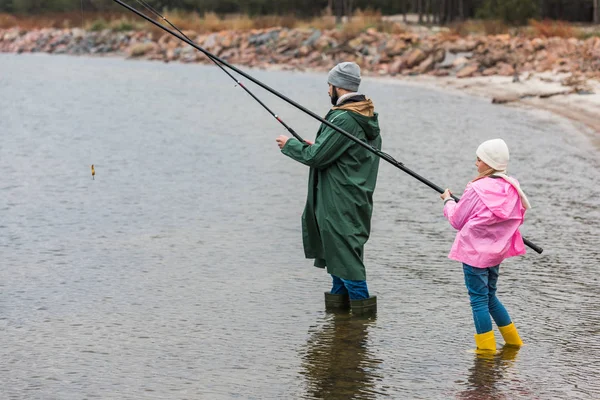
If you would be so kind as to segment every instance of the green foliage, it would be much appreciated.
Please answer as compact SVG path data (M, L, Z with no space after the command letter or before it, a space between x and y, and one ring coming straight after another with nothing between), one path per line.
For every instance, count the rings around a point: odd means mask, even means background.
M89 27L88 26L88 30L96 32L101 31L108 28L108 22L103 19L98 19L94 21L93 21Z
M500 19L507 23L517 25L522 25L526 24L528 20L532 19L538 15L538 0L486 0L482 7L478 9L476 15L478 18L489 19Z
M130 21L123 18L118 20L114 21L110 24L110 29L114 31L121 32L136 30L137 30L137 26L135 25Z

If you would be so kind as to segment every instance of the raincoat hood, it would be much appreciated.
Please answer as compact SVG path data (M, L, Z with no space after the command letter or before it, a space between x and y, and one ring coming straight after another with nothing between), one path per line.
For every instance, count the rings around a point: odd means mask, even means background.
M374 105L371 99L361 96L365 100L357 101L352 101L346 102L341 105L331 108L334 110L344 110L351 111L350 115L358 124L363 130L368 140L375 140L380 134L380 130L378 122L378 114L374 110Z
M484 204L493 214L502 219L508 219L517 215L521 217L525 211L519 194L515 187L504 179L500 178L494 178L488 177L471 182L471 186Z

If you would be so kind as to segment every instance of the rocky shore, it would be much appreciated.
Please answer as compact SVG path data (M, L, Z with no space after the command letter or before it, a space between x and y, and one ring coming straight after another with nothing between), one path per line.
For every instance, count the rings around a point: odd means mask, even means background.
M563 104L556 108L564 115L580 121L600 132L600 104L597 80L600 80L600 37L594 36L587 39L565 38L534 38L506 35L472 36L462 37L445 32L432 33L408 32L393 34L369 29L356 35L338 30L328 30L271 28L272 29L243 32L226 31L201 35L191 31L183 32L202 47L233 64L257 68L275 68L301 70L326 71L338 61L354 61L361 65L364 75L402 78L461 89L492 98L496 103L519 102L533 103L531 98L550 99L555 97L576 96L577 109L585 109L589 116L585 118L578 118L575 111L566 113ZM44 53L78 55L114 55L167 62L211 63L206 56L170 35L139 31L123 32L104 31L90 32L79 29L44 29L29 31L13 28L0 31L0 52L17 53Z

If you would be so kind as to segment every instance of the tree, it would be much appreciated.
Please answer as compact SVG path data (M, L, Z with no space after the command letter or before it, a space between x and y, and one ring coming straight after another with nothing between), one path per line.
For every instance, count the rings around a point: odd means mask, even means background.
M342 22L343 13L344 5L344 0L334 0L335 8L336 24L341 24Z
M501 19L508 23L515 24L525 24L530 19L536 17L538 10L538 0L486 0L482 7L477 12L477 17L491 19Z
M594 0L593 4L594 14L594 15L593 19L595 24L600 24L600 0Z

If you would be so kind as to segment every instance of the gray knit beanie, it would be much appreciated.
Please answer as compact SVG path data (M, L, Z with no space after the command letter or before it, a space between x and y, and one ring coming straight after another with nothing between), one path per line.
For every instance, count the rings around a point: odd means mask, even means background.
M354 92L358 91L359 86L361 82L360 68L355 62L343 62L331 69L328 75L328 83L336 87Z

